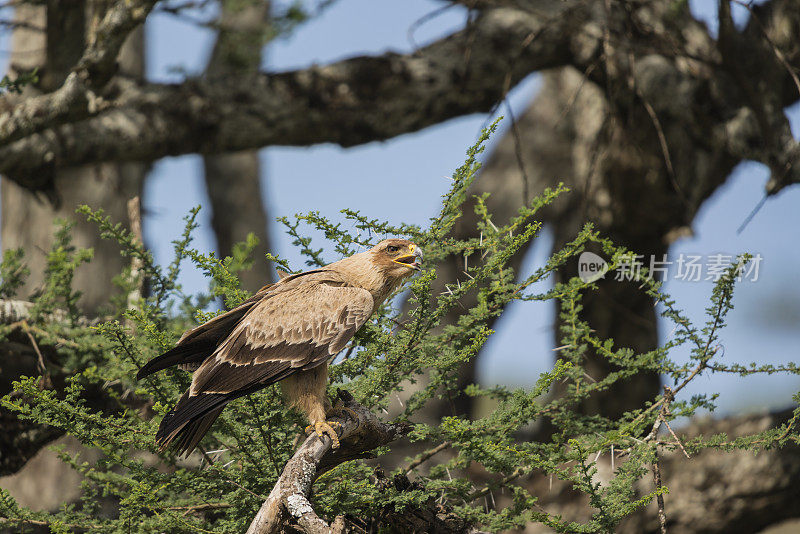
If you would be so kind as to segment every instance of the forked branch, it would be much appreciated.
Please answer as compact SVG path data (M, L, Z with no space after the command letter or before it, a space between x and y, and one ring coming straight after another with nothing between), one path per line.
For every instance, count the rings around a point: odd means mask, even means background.
M331 451L331 441L329 437L318 438L313 434L306 439L288 462L270 494L251 523L246 534L268 534L279 532L285 522L292 520L306 533L335 533L344 531L343 518L339 517L330 525L316 514L308 499L314 480L322 473L346 461L367 456L371 450L395 440L409 431L411 427L401 424L388 424L381 421L365 407L356 402L349 393L340 391L339 395L344 416L336 419L343 425L339 431L341 445L336 451Z

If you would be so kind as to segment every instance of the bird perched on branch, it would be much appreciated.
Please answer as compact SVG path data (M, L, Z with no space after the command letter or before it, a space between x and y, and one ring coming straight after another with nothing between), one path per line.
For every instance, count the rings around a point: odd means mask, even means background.
M175 347L150 361L138 371L137 380L175 365L194 372L191 386L161 422L156 438L162 450L174 442L178 453L189 455L228 402L280 381L287 404L303 413L318 436L329 435L335 448L339 445L334 427L338 422L325 420L332 407L326 396L329 360L344 348L356 332L391 293L421 265L422 253L418 246L408 240L388 239L368 250L311 271L285 276L278 282L263 288L240 306L184 333Z

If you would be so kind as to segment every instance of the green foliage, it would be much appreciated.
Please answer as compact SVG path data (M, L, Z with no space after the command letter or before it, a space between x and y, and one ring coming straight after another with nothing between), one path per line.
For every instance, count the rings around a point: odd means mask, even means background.
M395 475L410 473L416 484L402 490L386 483L380 471L360 461L345 462L323 475L315 482L313 502L318 512L329 519L338 514L376 518L386 510L403 511L433 501L444 504L464 519L492 531L524 527L526 522L539 521L559 532L612 532L620 520L654 500L657 490L643 495L634 492L635 482L647 474L657 448L675 448L679 444L653 440L660 423L715 407L713 395L684 398L679 394L688 383L711 372L799 374L796 366L744 366L719 362L717 344L732 303L735 280L750 256L739 257L714 287L705 325L694 326L643 269L636 281L664 310L677 332L664 346L642 355L597 337L581 317L582 297L597 287L576 278L546 287L545 282L560 267L590 246L604 250L612 270L625 262L629 252L600 237L589 224L533 274L520 280L510 260L538 235L540 224L534 219L541 208L567 192L563 187L545 191L503 225L495 224L484 197L469 199L468 189L480 167L478 158L496 124L485 130L455 174L439 213L426 228L369 219L349 208L342 211L346 223L335 224L317 211L279 219L310 267L325 264L324 253L350 254L386 235L410 237L423 247L428 265L454 257L465 264L460 280L444 280L445 291L433 292L434 268L423 271L364 327L331 370L331 386L345 389L378 414L393 408L393 418L415 424L409 438L428 452L401 461L394 457ZM62 374L70 376L62 390L41 389L37 377L24 377L14 383L16 393L2 398L2 405L22 418L61 428L103 455L94 465L62 451L59 456L84 477L82 499L53 514L22 509L7 492L0 490L0 517L14 525L45 524L55 533L81 529L114 532L243 532L275 483L304 421L284 409L274 386L231 403L202 442L203 453L181 462L171 452L159 453L152 442L160 419L190 382L187 374L178 370L159 373L136 384L135 371L149 359L170 348L184 330L211 316L206 307L220 296L228 308L249 297L239 285L236 272L247 267L256 242L252 235L227 259L190 248L197 210L188 214L183 235L175 241L175 259L165 270L154 263L152 256L123 226L84 206L78 211L97 224L102 235L119 243L124 254L136 260L151 292L130 309L120 300L113 315L93 326L79 325L71 282L75 269L91 255L70 245L68 226L61 225L48 259L47 283L34 300L36 337L55 351ZM492 323L513 301L557 301L562 325L560 359L528 389L468 387L462 391L455 379L459 367L475 357L492 333ZM664 394L616 419L582 413L576 408L589 396L644 371L663 373L677 398ZM525 485L527 475L542 474L567 481L588 497L593 516L585 524L572 523L541 509ZM726 436L699 436L683 444L690 453L705 448L757 450L797 442L799 409L785 426L730 441ZM420 410L462 394L484 398L494 409L480 418L445 417L435 424L421 423ZM186 258L209 277L208 294L187 297L176 281ZM26 275L19 252L8 251L3 259L1 295L8 298ZM477 238L458 240L450 232L469 201L477 217ZM588 353L600 354L618 367L606 377L589 378L583 366ZM622 452L611 480L602 483L596 475L599 455L614 450ZM522 439L525 427L544 419L555 429L549 442ZM683 365L669 359L674 348L686 344L691 347L691 360ZM309 228L321 232L328 243L318 246L303 232ZM566 394L554 398L547 394L555 382L566 384ZM115 503L117 513L101 513L100 501ZM140 283L128 272L119 277L121 286ZM398 395L413 384L413 389L398 411ZM293 271L287 261L269 254L282 270ZM53 318L55 308L67 310L66 321ZM93 402L99 390L108 401L101 407ZM503 491L505 506L489 506ZM480 482L469 475L481 471Z
M72 291L72 283L76 269L82 264L91 260L93 253L91 249L78 249L73 246L70 232L73 225L65 221L58 220L53 245L46 258L45 275L45 283L42 289L36 292L34 300L35 304L31 315L34 320L52 312L58 308L64 308L73 319L78 317L77 301L80 297L80 292Z
M38 74L38 69L33 69L32 71L24 72L12 79L8 75L4 75L0 81L0 95L2 95L6 92L21 94L23 89L26 85L38 83L39 79Z
M23 262L24 253L22 248L16 249L8 249L3 252L3 259L0 265L0 298L9 298L16 294L20 287L24 284L26 279L30 272Z

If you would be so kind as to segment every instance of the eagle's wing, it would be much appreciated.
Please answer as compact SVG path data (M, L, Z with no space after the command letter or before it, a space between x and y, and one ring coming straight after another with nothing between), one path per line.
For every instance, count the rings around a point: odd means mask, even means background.
M192 450L210 424L207 419L216 417L222 406L231 400L276 382L298 371L311 369L323 363L343 349L356 332L372 314L374 302L370 293L364 289L346 286L331 273L321 273L266 294L246 312L230 334L202 364L194 374L190 389L162 422L156 438L164 447L185 429L179 443L181 449Z
M269 284L261 288L257 293L235 308L212 319L184 333L175 347L146 363L137 373L136 379L139 380L149 375L167 368L178 365L185 370L194 371L213 353L220 343L228 337L239 322L253 307L264 299L295 287L301 282L299 278L308 279L318 278L327 279L337 279L324 269L316 269L309 271L290 275L279 270L281 281L277 284Z
M248 389L256 385L263 386L273 383L298 370L307 370L317 366L342 350L360 327L366 322L373 310L373 298L367 290L321 282L310 282L263 300L248 312L228 337L194 374L190 395L205 393L226 394Z
M184 333L174 348L155 358L146 363L137 373L136 379L139 380L154 373L173 366L178 365L187 370L195 370L208 356L213 353L220 340L225 338L232 330L240 319L257 303L261 300L270 286L265 286L255 295L235 308L208 321Z

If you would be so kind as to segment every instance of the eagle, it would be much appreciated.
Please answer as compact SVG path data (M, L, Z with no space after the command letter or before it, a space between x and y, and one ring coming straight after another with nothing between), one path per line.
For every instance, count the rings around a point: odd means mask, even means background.
M174 365L193 372L191 385L162 420L155 439L162 451L172 444L179 455L190 455L228 402L280 381L286 404L304 414L310 424L307 431L330 436L334 449L340 444L334 427L340 423L325 420L332 407L326 396L329 360L343 349L387 297L421 266L423 255L416 243L403 239L387 239L368 250L316 269L284 276L275 284L265 286L241 305L184 333L175 347L145 364L135 376L138 380Z

